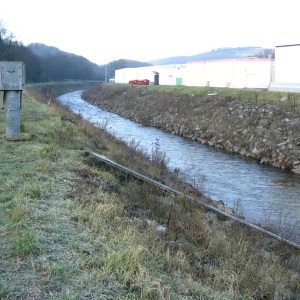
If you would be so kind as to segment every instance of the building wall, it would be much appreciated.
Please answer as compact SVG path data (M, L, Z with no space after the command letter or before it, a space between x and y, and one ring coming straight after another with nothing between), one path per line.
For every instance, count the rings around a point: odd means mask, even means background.
M271 59L225 59L223 60L201 61L187 63L187 80L186 85L191 86L207 86L220 87L243 88L266 88L269 86L272 61Z
M300 78L299 74L300 70L300 46L298 43L297 45L283 46L276 46L275 51L276 62L275 71L275 81L285 83L300 83Z
M138 73L137 68L123 68L125 69L116 70L115 73L115 82L118 83L128 83L130 79L136 78Z
M275 46L275 57L276 61L275 66L274 77L270 85L269 90L272 91L297 92L300 92L300 78L299 74L300 66L300 44L291 45Z
M161 85L174 85L178 84L178 78L181 78L181 84L185 86L186 74L186 66L185 64L181 64L179 65L166 65L162 66L159 70L159 81Z

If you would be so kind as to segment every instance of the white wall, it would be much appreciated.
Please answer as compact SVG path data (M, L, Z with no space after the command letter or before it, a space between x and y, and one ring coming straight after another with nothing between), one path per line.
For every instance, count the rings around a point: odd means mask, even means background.
M220 87L243 88L268 88L270 81L270 76L272 61L271 59L254 59L248 58L246 59L229 59L205 61L193 62L187 63L187 80L186 85L191 86L207 86Z
M130 81L128 80L136 79L138 72L136 68L123 68L125 69L116 70L115 73L115 82L118 83L127 83Z
M271 83L269 89L271 91L294 92L300 92L300 78L299 74L300 70L300 44L291 45L275 46L275 69L274 74L275 72L274 79Z
M299 77L300 69L300 45L291 45L289 46L277 46L275 49L275 56L276 60L275 69L275 82L286 83L300 83L300 75Z

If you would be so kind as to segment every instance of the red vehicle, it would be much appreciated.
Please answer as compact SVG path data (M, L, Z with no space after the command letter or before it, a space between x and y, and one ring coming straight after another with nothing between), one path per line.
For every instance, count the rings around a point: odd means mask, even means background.
M141 79L143 80L130 80L129 83L130 84L145 85L149 85L150 81L151 80L145 79Z

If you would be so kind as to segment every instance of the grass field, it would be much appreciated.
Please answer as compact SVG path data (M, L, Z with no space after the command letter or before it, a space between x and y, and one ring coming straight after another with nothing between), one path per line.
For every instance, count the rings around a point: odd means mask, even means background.
M0 133L1 137L0 154L0 299L223 299L300 299L300 259L297 251L283 244L207 211L182 197L166 193L150 185L129 177L96 161L89 153L94 150L126 166L153 178L161 178L167 175L160 155L150 162L135 144L130 148L101 129L94 127L55 103L55 86L41 88L32 86L25 91L21 113L21 132L31 133L32 137L30 141L9 141L4 138L5 129L4 110L0 114ZM51 106L46 91L53 91Z

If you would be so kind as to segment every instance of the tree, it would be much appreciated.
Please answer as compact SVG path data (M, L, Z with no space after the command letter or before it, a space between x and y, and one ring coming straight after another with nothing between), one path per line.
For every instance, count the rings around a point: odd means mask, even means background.
M265 48L267 49L263 49L257 53L256 54L257 57L260 58L270 58L274 59L275 57L275 50L273 49Z
M14 35L8 31L5 27L4 23L1 19L0 21L0 60L5 60L7 55L9 52L11 47L14 46L19 46L20 44L17 40L16 42Z

